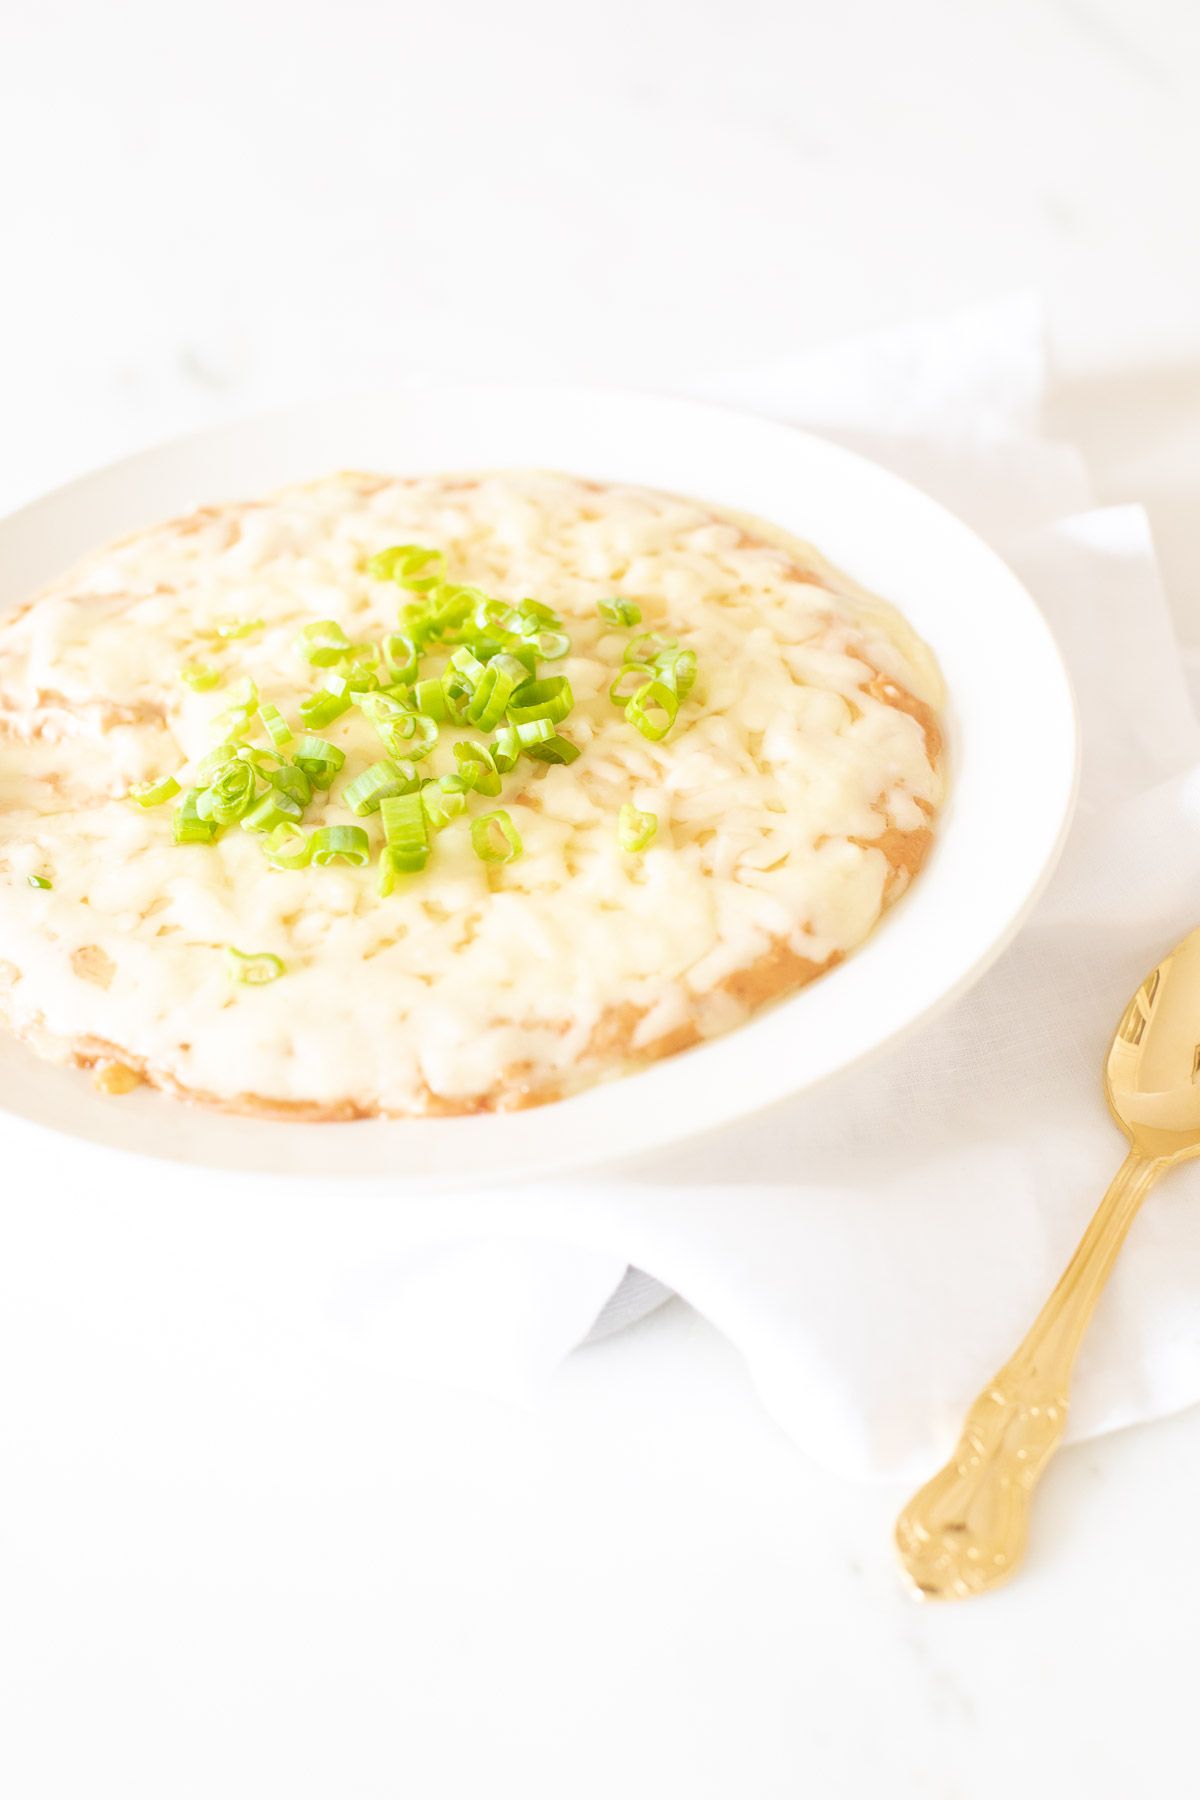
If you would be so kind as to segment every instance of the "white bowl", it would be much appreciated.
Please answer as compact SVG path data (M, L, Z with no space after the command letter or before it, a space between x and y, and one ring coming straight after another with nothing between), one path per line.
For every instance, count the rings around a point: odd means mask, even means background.
M761 419L636 392L433 388L316 405L193 436L130 458L60 489L0 523L0 607L12 605L104 539L203 502L255 496L280 484L350 467L400 472L539 466L664 488L756 515L805 537L858 580L899 606L939 658L947 685L951 793L931 860L913 889L845 965L725 1037L565 1101L517 1114L475 1118L304 1125L239 1118L189 1107L145 1090L115 1100L97 1095L85 1074L52 1067L0 1032L0 1105L30 1121L108 1146L163 1158L357 1186L426 1189L434 1183L538 1172L626 1156L724 1124L848 1068L964 991L1010 940L1049 876L1068 825L1077 780L1078 732L1068 677L1040 611L1004 563L957 519L891 474L821 439Z

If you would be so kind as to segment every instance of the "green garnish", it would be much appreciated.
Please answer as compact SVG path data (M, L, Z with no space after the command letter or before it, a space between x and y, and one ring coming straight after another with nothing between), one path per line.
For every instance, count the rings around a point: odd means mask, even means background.
M259 716L264 728L274 744L278 748L291 741L294 734L286 719L275 705L269 702L260 705Z
M295 648L302 657L314 666L331 666L341 660L351 648L342 626L333 620L322 620L304 626L295 641Z
M346 786L341 797L345 805L358 816L365 816L378 812L384 799L416 791L421 782L411 761L393 761L389 759L371 764Z
M150 808L163 804L181 791L179 782L172 776L167 776L156 781L137 784L130 790L129 796L139 807Z
M522 842L508 812L501 808L478 816L471 822L470 833L473 847L477 856L484 862L496 864L509 862L522 853Z
M285 965L279 957L267 952L245 953L233 947L228 947L225 952L227 967L233 979L241 985L266 985L285 973Z
M360 826L333 826L319 828L313 832L310 839L312 860L321 867L342 861L352 866L364 866L370 859L370 845L367 832Z
M598 611L602 619L613 626L626 628L640 623L642 616L640 608L633 602L619 598L612 598L598 602Z
M666 736L674 722L678 711L679 699L674 690L662 681L654 679L638 688L625 707L625 716L648 741L658 742Z
M658 827L657 815L647 811L642 811L630 804L624 804L620 807L618 819L618 837L622 850L629 853L636 853L645 849L655 837Z

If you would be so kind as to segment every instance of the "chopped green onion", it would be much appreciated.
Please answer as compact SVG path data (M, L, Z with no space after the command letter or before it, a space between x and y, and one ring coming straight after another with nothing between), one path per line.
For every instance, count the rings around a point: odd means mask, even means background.
M254 833L271 833L284 824L296 825L302 816L303 809L299 804L283 793L275 791L263 796L241 819L241 829Z
M609 689L609 699L615 705L624 709L633 695L639 688L655 678L655 670L653 666L645 664L627 664L622 669Z
M489 863L506 863L521 854L524 846L507 810L499 809L478 816L471 822L470 833L473 847L479 859Z
M535 634L546 628L560 628L562 624L561 617L550 607L533 599L526 598L519 602L517 609L522 631L527 634Z
M284 760L281 752L263 747L244 744L237 747L234 753L234 759L248 764L267 777L277 770Z
M256 772L252 765L246 762L236 760L227 764L217 774L212 783L198 792L196 802L198 816L220 825L230 824L246 813L254 802L256 790Z
M210 665L194 662L183 665L179 671L179 679L188 687L194 691L203 692L216 687L221 679L220 670Z
M387 634L382 641L382 656L393 681L410 681L416 678L419 660L417 648L410 636L400 632Z
M430 828L436 831L443 829L451 820L465 812L467 804L466 793L468 786L461 775L447 775L437 778L430 778L422 784L420 791L421 800Z
M340 860L357 867L365 866L370 856L370 847L367 832L360 826L330 826L320 828L313 832L310 840L312 859L318 866L328 866Z
M445 640L457 642L466 635L463 628L469 625L477 605L486 598L478 588L441 583L430 597L432 611L427 624L427 634Z
M414 791L383 799L380 810L387 852L387 868L391 874L416 872L423 868L429 856L428 826L421 793Z
M277 956L267 952L245 953L233 947L228 947L225 952L227 966L233 979L243 985L266 985L285 973L285 963Z
M571 640L566 633L559 631L546 631L535 635L531 640L536 647L538 653L544 660L556 660L566 655L571 648Z
M642 664L653 663L656 657L667 651L675 650L678 646L678 639L668 638L656 632L646 632L636 636L627 643L622 660L626 664Z
M507 724L498 729L490 747L496 768L502 773L507 773L514 767L522 752L530 752L532 746L547 743L556 736L554 722L548 719L536 719L525 722L518 726Z
M385 798L415 791L419 785L419 778L412 762L399 763L389 760L380 760L361 772L342 792L341 799L348 808L358 816L366 816L379 810L381 803Z
M346 712L354 704L347 679L340 674L330 673L325 679L320 689L306 697L299 706L300 718L306 726L316 729L329 724Z
M295 641L295 647L299 654L313 666L330 666L341 660L351 648L342 626L333 620L322 620L304 626Z
M263 847L264 856L271 866L284 870L300 870L310 862L312 851L309 836L292 820L283 820L270 833Z
M47 891L51 890L53 885L50 880L40 875L32 874L27 877L28 885L32 888L38 890Z
M522 750L522 745L515 726L505 725L497 731L491 747L495 766L502 774L512 770L518 760ZM549 725L549 735L553 735L553 727Z
M215 622L215 632L218 637L228 640L245 638L263 629L265 621L255 618L228 618Z
M273 787L302 809L308 805L312 798L313 784L305 770L293 763L285 765L275 770L267 771L267 779Z
M217 746L202 759L197 766L196 771L199 786L207 785L208 780L215 772L229 763L237 759L238 753L237 747L231 743L224 743Z
M487 797L494 797L500 793L500 776L491 753L486 746L461 739L453 744L453 753L459 766L458 773L468 787Z
M687 648L677 648L660 653L655 659L654 666L656 674L674 690L681 703L686 699L695 683L698 665L695 651Z
M259 716L264 728L277 748L291 741L294 735L291 728L278 708L273 703L264 703L259 710Z
M613 626L627 628L640 623L642 617L641 610L634 602L617 597L598 602L598 611L602 619Z
M525 683L514 695L507 709L509 720L516 725L543 718L557 723L566 718L575 703L569 682L564 675Z
M176 843L212 843L217 835L218 826L214 820L202 817L196 809L200 791L194 788L187 791L172 815L173 838Z
M412 735L415 728L415 716L407 694L393 691L380 691L364 695L359 702L360 710L379 731L386 726L398 726L404 735Z
M449 716L449 700L441 678L435 677L417 681L412 690L413 701L418 713L437 721L445 721Z
M665 737L675 720L679 705L678 697L672 688L662 681L652 680L640 686L625 707L625 716L648 741L656 742Z
M529 751L535 746L547 742L555 736L554 724L550 719L538 718L510 728L515 731L517 742L521 749Z
M474 654L468 645L463 645L452 653L450 660L450 667L463 676L469 684L472 691L478 684L485 672L485 665Z
M466 717L481 730L487 732L493 730L502 720L513 693L527 682L528 676L525 666L513 656L502 653L495 656L484 668L466 709Z
M214 728L226 742L234 742L246 736L252 728L255 716L256 707L249 705L237 705L229 708L216 717L213 722Z
M437 586L440 580L439 570L445 564L443 551L415 545L396 545L388 548L371 557L367 564L367 572L376 579L393 581L416 592L423 592Z
M307 735L298 740L292 760L306 775L314 788L328 788L345 761L345 752L319 736Z
M245 736L251 728L258 708L259 700L257 686L251 678L243 678L229 690L230 707L213 721L214 728L227 740L235 740Z
M405 718L388 725L376 727L379 736L394 759L420 760L430 754L439 739L439 728L436 722L422 715L409 714Z
M135 785L130 791L129 796L140 807L149 808L161 805L181 792L180 785L174 776L166 776L154 782L147 782Z
M552 764L568 765L574 762L581 754L579 746L561 735L552 733L549 737L524 747L527 755L533 759Z
M485 596L477 605L474 616L476 625L483 631L495 631L507 634L520 632L522 625L520 612L508 602L495 598Z
M629 853L636 853L645 849L653 839L658 829L657 815L647 811L642 811L630 804L622 804L619 811L618 826L618 836L622 850Z

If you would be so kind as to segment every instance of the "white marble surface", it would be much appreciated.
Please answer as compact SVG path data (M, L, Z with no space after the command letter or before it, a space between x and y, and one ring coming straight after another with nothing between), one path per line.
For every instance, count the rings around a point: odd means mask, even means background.
M147 439L298 394L419 374L578 376L665 386L847 331L1033 283L1048 296L1062 379L1050 422L1088 450L1103 497L1148 501L1181 621L1200 638L1200 239L1193 223L1200 154L1200 16L1191 0L791 0L611 0L603 9L525 0L502 6L209 0L205 7L60 2L0 18L0 502L7 504ZM768 1425L731 1353L682 1305L574 1359L534 1415L346 1366L303 1366L235 1309L217 1310L209 1333L168 1332L151 1367L110 1320L23 1300L20 1266L7 1268L0 1317L0 1588L0 1786L18 1800L211 1800L603 1796L988 1800L1007 1794L1190 1796L1200 1415L1065 1453L1046 1480L1029 1568L1009 1591L959 1611L918 1610L895 1582L888 1535L900 1493L843 1486L812 1467Z

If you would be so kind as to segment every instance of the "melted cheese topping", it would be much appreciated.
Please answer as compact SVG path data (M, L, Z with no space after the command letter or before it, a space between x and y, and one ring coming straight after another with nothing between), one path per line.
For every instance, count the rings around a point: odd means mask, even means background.
M757 1003L808 978L859 945L920 861L941 791L934 715L941 689L931 657L895 613L856 590L803 547L769 540L693 501L550 474L401 480L349 475L286 491L265 503L206 509L100 551L0 627L0 1003L11 1025L47 1054L123 1060L165 1086L227 1105L328 1116L470 1110L552 1097L738 1023ZM584 753L572 767L519 764L499 800L472 800L472 811L505 805L524 840L524 856L502 867L479 862L462 821L439 835L427 870L382 900L371 869L268 870L259 838L232 827L211 847L172 843L169 806L142 811L125 798L132 783L192 769L210 747L231 680L247 674L289 717L315 681L292 647L300 625L335 618L355 640L396 629L398 590L363 573L365 557L396 541L443 548L449 577L513 600L531 594L561 612L574 646L565 664L577 701L567 729ZM629 634L604 625L596 602L617 593L641 605L644 629L666 629L699 654L700 678L665 742L647 743L606 697ZM347 751L344 773L310 807L304 824L362 823L338 799L352 775L384 753L370 725L354 710L321 732ZM266 988L231 985L222 952L228 945L281 956L288 974ZM643 856L621 853L616 815L626 800L659 816L659 837ZM227 677L214 692L189 692L177 673L191 659L219 664ZM263 620L260 633L226 644L212 634L230 616ZM428 772L448 770L457 729L445 729Z

